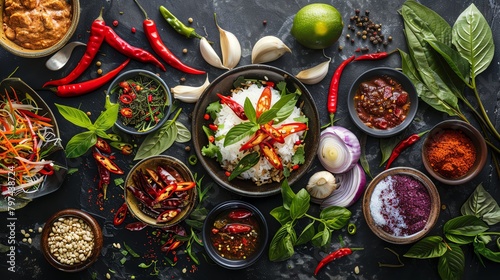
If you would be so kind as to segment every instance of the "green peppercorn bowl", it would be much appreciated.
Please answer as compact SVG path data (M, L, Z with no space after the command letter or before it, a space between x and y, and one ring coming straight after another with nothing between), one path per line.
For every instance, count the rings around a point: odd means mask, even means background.
M426 137L422 146L422 159L424 167L431 177L447 185L462 185L476 177L482 170L486 162L487 156L487 147L485 139L477 129L470 124L460 120L445 120L435 125L429 132ZM470 140L475 151L475 158L467 172L459 176L452 178L446 173L440 172L437 166L435 166L430 162L428 154L429 148L439 137L443 132L448 130L452 130L463 134ZM466 147L457 147L449 150L446 155L443 155L443 160L446 161L446 157L463 157L462 148L468 148ZM450 158L454 165L459 163Z
M208 214L204 222L202 233L202 237L205 250L211 259L218 265L227 269L236 270L246 268L257 262L265 251L269 237L268 227L264 216L260 210L251 204L247 202L236 200L229 200L221 203L215 206ZM224 252L225 248L230 249L229 247L234 245L237 249L244 255L245 247L254 247L253 251L239 258L228 257ZM223 228L234 223L244 226L250 224L252 229L250 232L242 233L231 232L226 233ZM215 243L219 242L218 236L229 236L233 240L244 240L238 244L227 243L224 245ZM243 211L251 214L249 217L238 217L234 219L227 217L231 211ZM223 225L221 221L228 224ZM249 219L252 219L251 223Z
M146 70L138 69L134 69L122 73L112 81L107 91L107 97L111 103L119 105L118 117L115 126L119 129L126 133L139 136L148 134L157 130L166 122L171 111L172 97L170 90L168 86L161 77L154 73Z
M362 203L362 208L365 220L369 227L376 236L387 242L395 244L407 244L416 242L425 236L434 226L438 220L441 206L439 193L432 180L419 170L408 167L395 167L386 170L376 175L366 188Z
M93 216L79 209L64 209L52 215L47 221L42 229L41 238L41 250L46 260L54 267L62 271L69 272L78 272L88 268L99 258L103 244L103 235L100 226ZM80 227L68 227L74 235L70 235L68 231L64 233L62 240L58 239L59 245L56 245L56 236L53 228L57 229L60 228L57 223L63 223L62 219L67 220L72 219L77 222L82 228L87 229L86 224L88 227L88 231L91 232L92 245L89 252L82 252L86 246L82 245L82 248L74 248L76 244L80 244L86 239L85 235L80 235L79 239L75 238ZM60 260L56 254L64 254L59 252L59 248L61 251L69 252L74 249L71 253L75 256L74 259L78 261L71 264L64 261ZM84 255L86 259L79 260L80 255ZM75 243L70 242L74 239L76 239ZM67 236L72 236L71 240Z

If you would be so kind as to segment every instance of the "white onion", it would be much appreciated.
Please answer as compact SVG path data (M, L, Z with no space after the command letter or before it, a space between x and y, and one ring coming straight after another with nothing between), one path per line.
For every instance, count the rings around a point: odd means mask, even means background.
M336 174L338 188L333 191L331 195L324 199L319 199L311 197L311 201L315 203L320 204L320 208L323 209L332 206L348 207L354 204L362 195L365 189L366 183L366 178L365 173L363 169L360 164L355 164L355 166L345 173L340 174Z
M361 153L360 144L358 138L348 129L338 126L329 126L321 132L318 154L318 158L325 169L335 174L343 173L349 171L359 160Z

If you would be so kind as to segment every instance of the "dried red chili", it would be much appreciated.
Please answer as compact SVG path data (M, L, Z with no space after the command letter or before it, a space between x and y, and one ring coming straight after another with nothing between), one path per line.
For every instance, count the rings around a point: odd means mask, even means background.
M331 253L321 260L317 266L314 272L314 275L317 275L320 269L326 265L327 264L339 258L352 254L352 250L349 248L341 248Z
M93 152L93 156L96 161L101 165L111 172L117 174L124 174L123 170L115 163L108 157L105 156L97 152Z
M148 16L146 12L137 0L133 0L139 7L145 16L145 20L143 22L143 26L144 32L153 50L164 60L171 66L177 69L186 73L193 74L205 74L205 71L196 69L192 67L186 65L177 58L164 44L157 29L156 23L151 19Z
M381 52L364 54L359 56L354 59L355 61L368 60L378 60L383 59L387 57L396 51L397 50L394 50L390 52Z
M158 194L158 195L154 201L156 203L166 199L173 195L177 188L177 184L175 183L173 184L171 184L161 190Z
M99 179L98 184L98 188L103 194L104 198L106 198L107 190L107 188L110 183L111 175L110 176L110 171L108 170L100 164L97 164L98 168Z
M338 96L339 85L341 76L344 69L347 65L355 59L355 55L353 55L342 62L335 71L332 77L330 84L328 93L327 106L328 111L330 115L330 123L333 127L334 119L334 114L335 114L337 110Z
M128 207L127 203L123 203L118 209L116 212L113 220L113 224L116 226L117 226L121 225L124 221L126 217L128 211Z
M227 233L232 234L246 233L251 231L252 229L252 227L250 225L238 223L232 223L225 225L222 229L222 231Z
M125 228L131 231L139 231L147 227L147 224L142 222L133 222L135 223L130 223L125 226Z
M253 212L249 210L245 209L239 209L235 210L231 210L233 211L229 212L228 217L232 219L244 219L249 217L253 215Z
M240 119L244 120L248 120L247 116L245 114L243 106L231 98L232 97L222 95L222 94L217 93L217 95L221 100L221 104L224 104L228 106Z
M103 10L105 8L101 8L99 16L94 20L91 26L90 32L90 36L88 40L86 49L85 53L78 63L76 67L65 77L57 80L52 80L45 83L42 87L66 85L70 83L80 76L87 68L91 65L92 61L98 52L101 45L104 40L105 34L105 23L102 16Z
M163 212L159 215L158 216L156 220L157 222L162 223L168 222L174 219L181 211L180 209L169 209Z
M394 148L387 162L385 169L389 169L392 163L401 153L404 150L418 141L424 134L428 132L428 130L427 130L420 133L416 133L411 135L405 139L399 142Z

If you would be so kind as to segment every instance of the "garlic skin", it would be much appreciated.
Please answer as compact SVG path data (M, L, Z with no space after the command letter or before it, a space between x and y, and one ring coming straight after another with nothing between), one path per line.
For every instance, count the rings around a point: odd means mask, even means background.
M210 83L207 75L205 82L201 86L197 87L187 86L183 85L179 85L175 87L171 88L171 91L174 97L174 98L186 103L195 103L197 102L204 91L209 85Z
M320 199L324 199L328 197L334 190L338 188L335 177L331 172L325 171L319 171L311 176L306 187L306 189L312 197Z
M283 43L282 40L274 36L265 36L258 40L255 44L252 50L252 63L264 63L276 60L286 53L288 52L291 53L290 48Z
M223 66L229 69L233 69L239 62L241 58L241 46L236 36L232 33L221 28L216 21L216 24L220 34L220 41L222 56L222 60Z
M213 48L205 37L200 38L200 51L202 56L207 63L217 68L224 69L228 69L227 67L223 65L221 60Z
M296 76L296 78L302 82L302 83L310 85L318 83L324 79L328 72L331 60L329 57L329 60L319 64L313 67L299 72Z

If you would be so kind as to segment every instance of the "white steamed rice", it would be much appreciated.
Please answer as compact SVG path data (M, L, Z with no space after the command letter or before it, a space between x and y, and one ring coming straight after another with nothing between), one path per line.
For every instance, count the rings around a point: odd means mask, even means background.
M214 142L220 149L222 157L221 165L225 170L232 171L241 158L243 158L250 151L239 151L240 147L251 139L254 135L248 136L242 139L237 143L224 147L224 137L231 128L240 123L245 121L241 120L227 105L223 105L219 113L217 118L214 122L218 127L215 136L216 141ZM260 185L274 181L280 181L283 176L282 171L276 169L270 164L266 158L262 156L257 164L250 169L240 174L240 178L251 179L258 185ZM292 156L295 152L294 144L300 140L303 132L293 133L285 138L285 143L275 143L274 146L277 152L280 157L284 167L291 167ZM233 92L232 98L237 102L243 106L245 100L247 96L255 108L258 100L264 88L252 83L249 87ZM285 120L279 124L274 124L275 128L285 123L298 122L293 119L301 116L301 110L296 106L291 115ZM271 106L280 99L280 93L276 90L272 88ZM258 150L258 146L253 148Z

